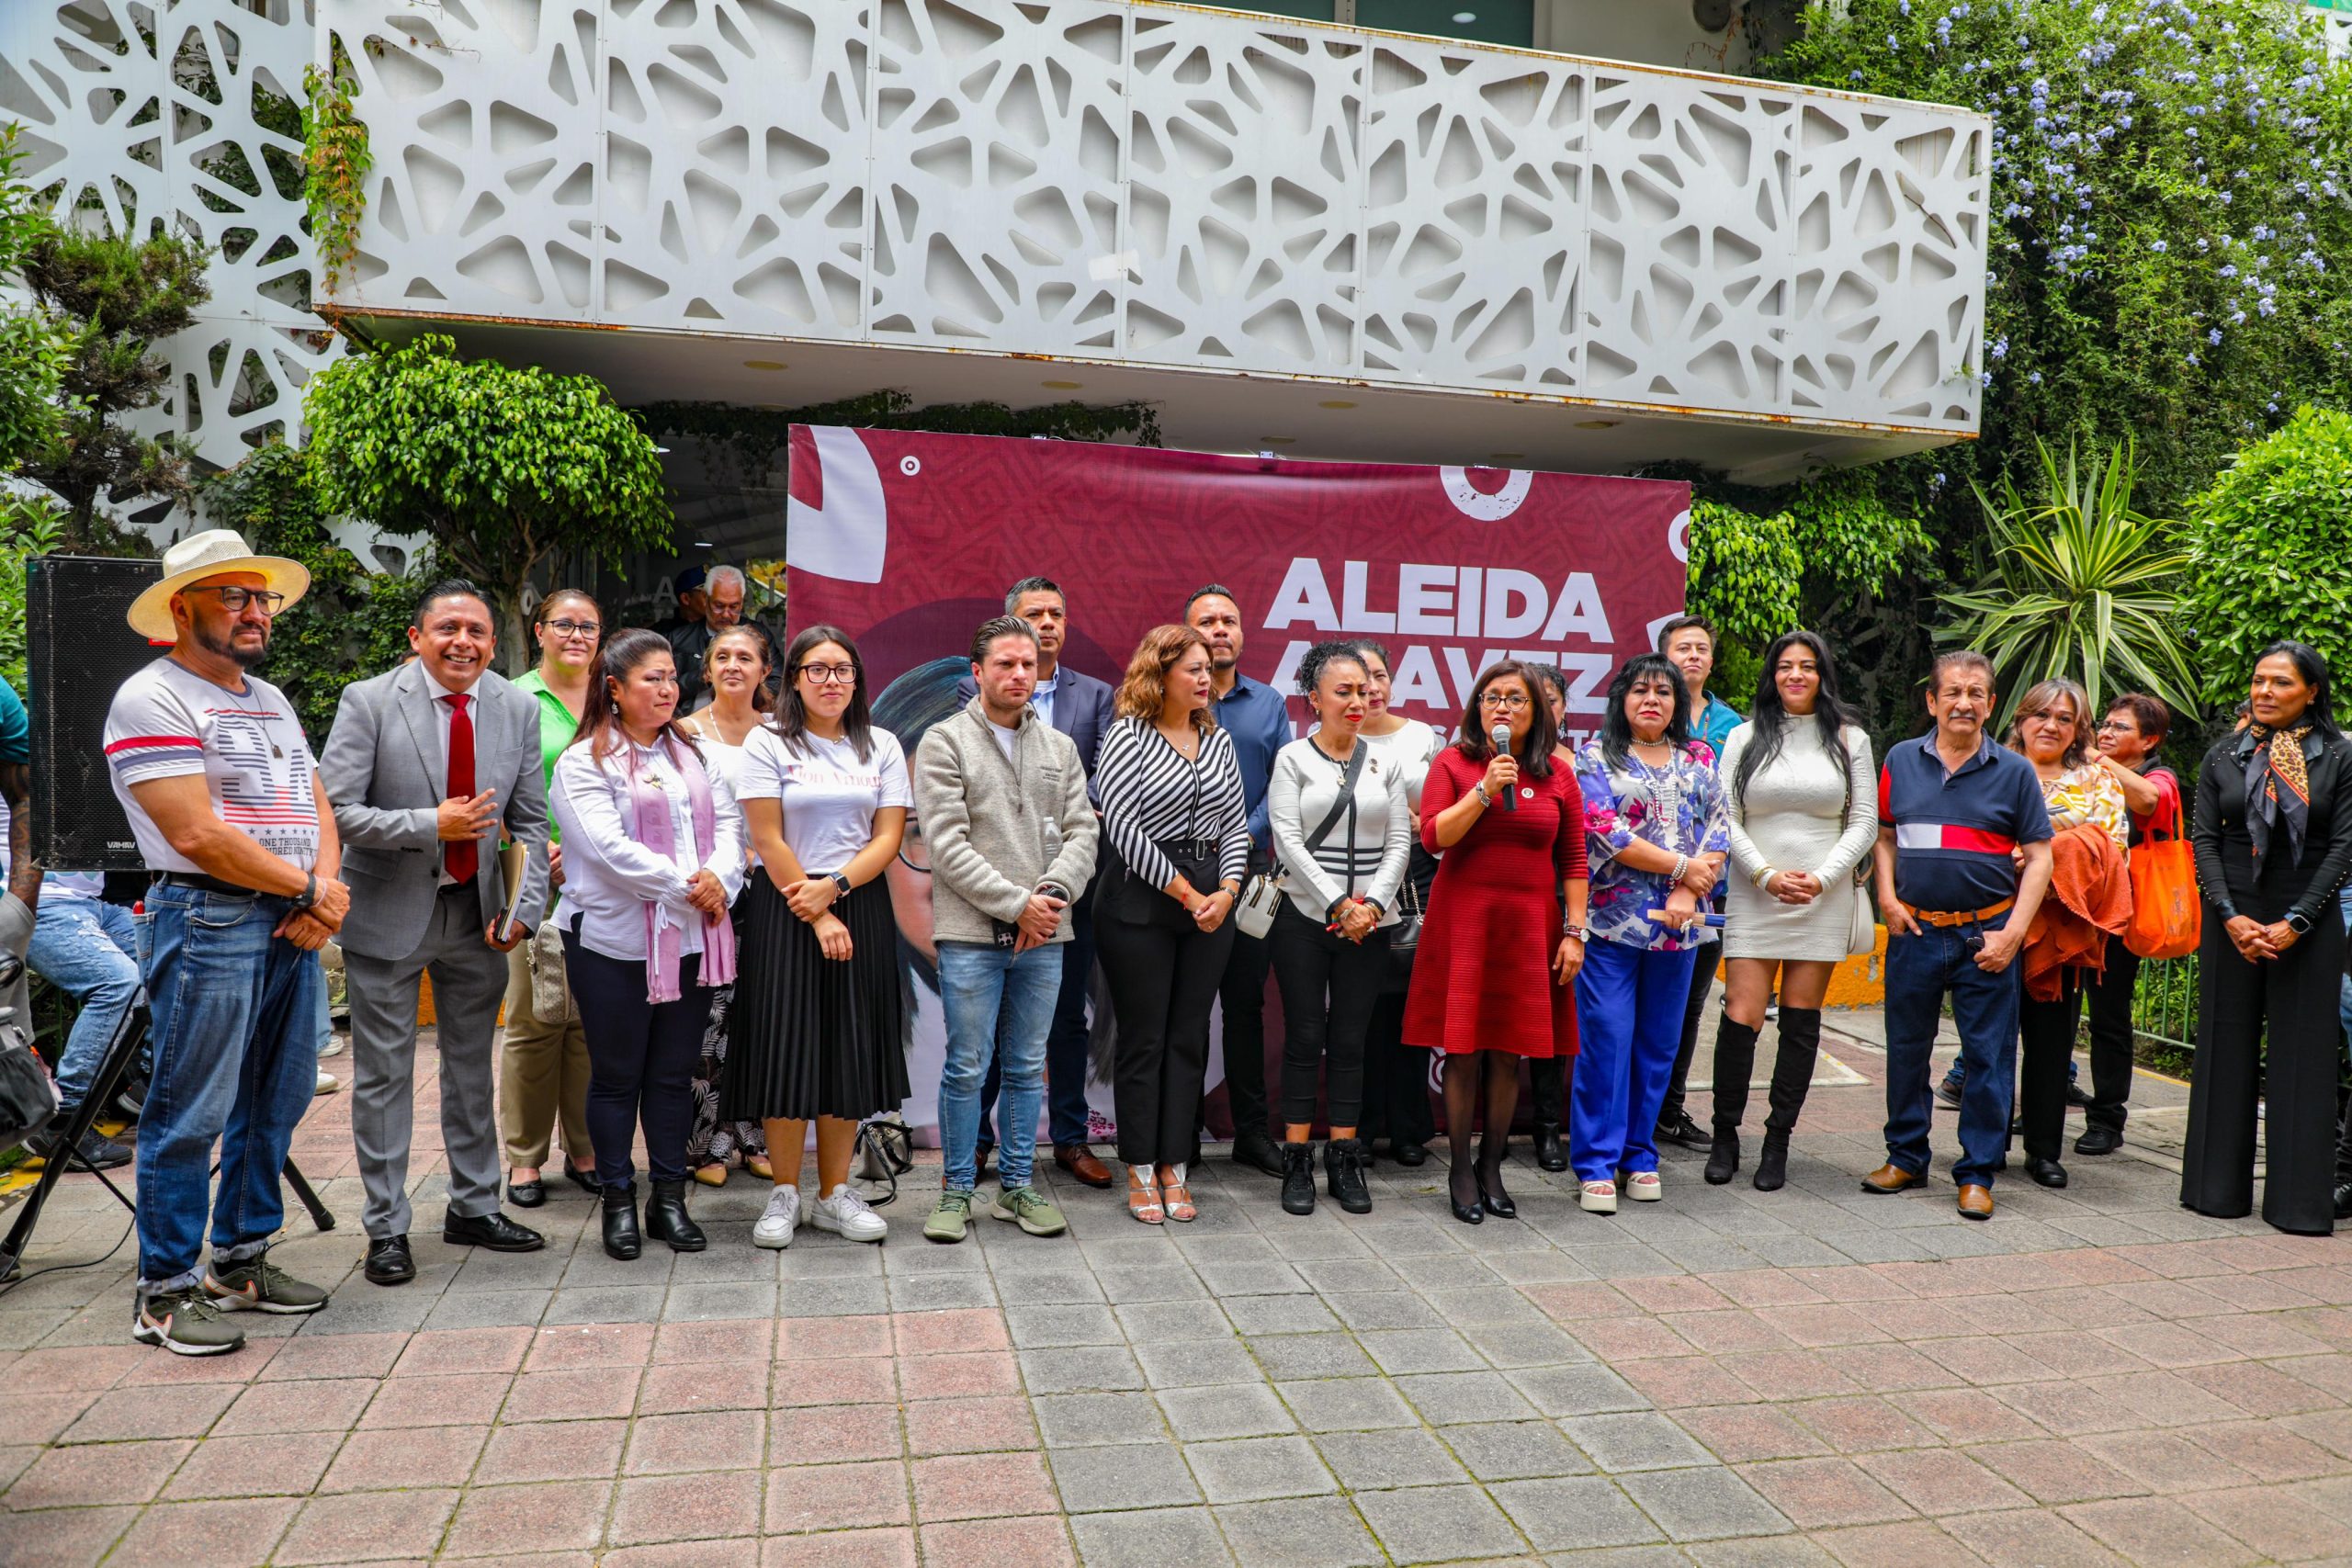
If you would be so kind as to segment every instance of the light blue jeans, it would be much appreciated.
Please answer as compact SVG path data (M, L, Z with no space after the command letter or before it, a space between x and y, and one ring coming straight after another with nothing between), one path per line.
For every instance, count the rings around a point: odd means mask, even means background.
M946 1191L970 1191L976 1185L981 1090L993 1057L1001 1053L999 1124L1012 1131L998 1152L1001 1188L1009 1190L1030 1184L1045 1068L1046 1042L1061 985L1064 946L1051 943L1017 953L1007 948L944 941L938 944L938 966L946 1030L945 1058L938 1102Z
M49 895L40 900L27 960L31 970L73 997L81 1006L57 1065L56 1078L62 1111L70 1112L87 1096L119 1022L140 998L139 937L134 918L127 908L94 898Z
M284 1220L280 1177L293 1134L315 1092L318 995L325 984L317 955L271 934L289 908L287 898L158 886L147 895L153 951L146 979L152 1004L154 1066L137 1143L139 1281L143 1292L167 1292L197 1280L209 1206L213 1256L221 1263L239 1263L264 1251ZM216 1143L221 1161L217 1199L211 1192L209 1168Z

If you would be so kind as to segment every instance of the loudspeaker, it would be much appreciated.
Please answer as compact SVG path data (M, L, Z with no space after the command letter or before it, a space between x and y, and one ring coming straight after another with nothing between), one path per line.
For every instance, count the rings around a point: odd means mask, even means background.
M32 846L48 869L70 871L140 871L143 867L130 824L114 793L102 739L107 715L119 686L162 651L130 628L125 615L135 598L162 576L158 560L48 556L28 562L27 635L31 736Z

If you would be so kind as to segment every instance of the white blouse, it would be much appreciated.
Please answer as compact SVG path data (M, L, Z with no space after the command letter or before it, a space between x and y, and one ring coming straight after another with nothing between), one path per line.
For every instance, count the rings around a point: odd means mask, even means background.
M681 931L681 953L701 953L705 918L685 897L694 874L707 869L718 879L731 902L746 878L743 821L723 767L705 767L713 806L715 842L707 858L696 856L691 797L683 775L663 752L629 743L609 754L601 767L592 760L592 742L584 736L562 753L554 771L549 801L565 845L563 908L585 947L613 959L641 961L647 956L644 905L658 905L663 923ZM630 766L662 791L670 814L673 853L665 858L638 840L630 780Z

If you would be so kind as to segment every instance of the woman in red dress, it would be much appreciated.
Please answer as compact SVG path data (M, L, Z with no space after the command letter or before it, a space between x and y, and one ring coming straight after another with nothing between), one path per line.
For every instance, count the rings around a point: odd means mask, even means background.
M1556 726L1527 668L1507 660L1483 671L1468 699L1458 740L1434 759L1420 803L1422 843L1442 858L1430 895L1402 1031L1406 1043L1441 1051L1450 1150L1450 1196L1455 1219L1477 1224L1487 1213L1514 1218L1517 1208L1499 1180L1501 1161L1518 1096L1520 1060L1573 1056L1577 1049L1572 981L1583 962L1588 886L1583 805L1572 768L1554 759ZM1483 1085L1486 1134L1473 1168L1468 1143ZM1507 728L1509 747L1498 750L1489 732Z

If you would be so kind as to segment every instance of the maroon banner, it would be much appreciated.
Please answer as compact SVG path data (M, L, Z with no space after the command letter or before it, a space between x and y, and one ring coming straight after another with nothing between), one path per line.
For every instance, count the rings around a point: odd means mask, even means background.
M1568 680L1567 743L1591 733L1612 670L1654 643L1654 627L1682 610L1690 489L1681 483L1499 469L1287 461L1079 443L796 426L790 437L787 618L793 627L832 623L854 637L876 694L874 716L912 752L930 726L952 711L974 628L1003 610L1006 587L1034 574L1062 585L1070 616L1062 661L1116 684L1137 639L1153 626L1180 620L1188 595L1210 581L1229 589L1244 616L1241 671L1289 695L1298 656L1320 638L1365 635L1390 650L1395 709L1453 736L1478 671L1504 656L1556 663ZM932 1126L944 1041L933 974L927 880L917 827L891 880L916 996L908 1120ZM1101 1136L1113 1111L1107 1073L1098 1059L1089 1087ZM1279 1078L1278 1001L1269 997L1269 1079ZM1097 1052L1108 1047L1097 977Z

